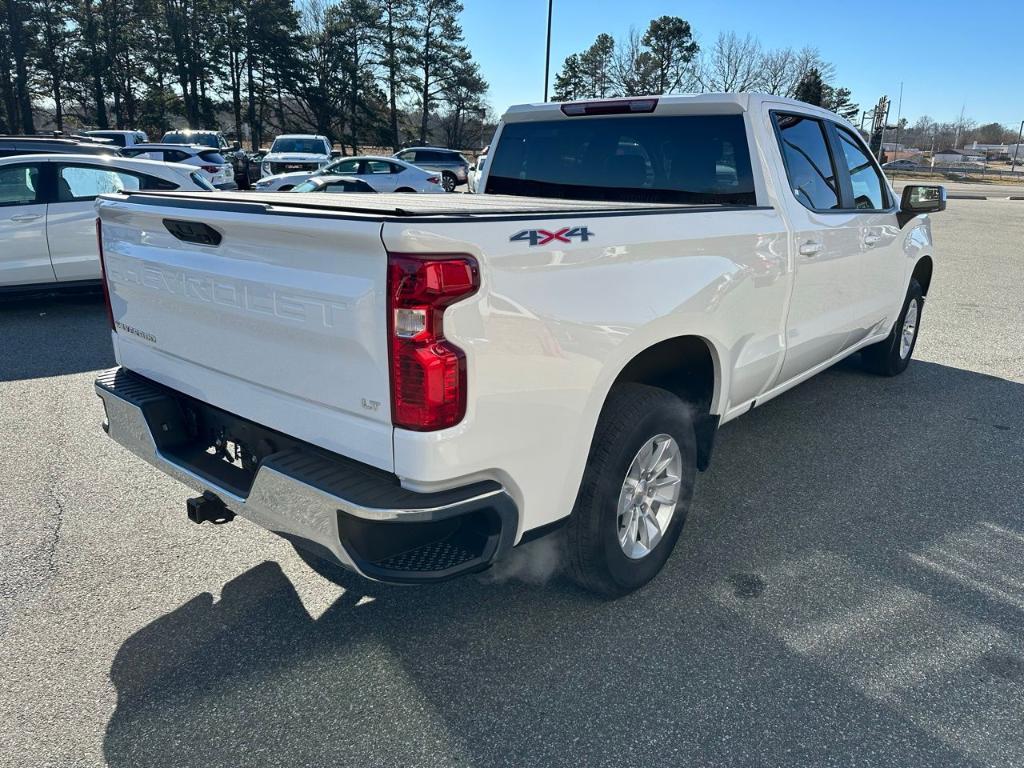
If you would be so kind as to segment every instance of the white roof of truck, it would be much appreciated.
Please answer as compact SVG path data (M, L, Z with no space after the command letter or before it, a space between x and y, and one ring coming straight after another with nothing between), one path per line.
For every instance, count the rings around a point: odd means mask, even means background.
M573 102L530 103L511 106L502 117L503 122L524 122L536 120L567 119L587 119L588 116L567 116L562 111L563 104L591 104L656 100L657 104L652 112L624 114L620 117L641 117L645 114L662 115L707 114L736 114L755 109L765 102L782 108L836 120L849 125L845 119L825 109L793 99L762 93L740 92L736 93L717 93L654 95L580 100Z

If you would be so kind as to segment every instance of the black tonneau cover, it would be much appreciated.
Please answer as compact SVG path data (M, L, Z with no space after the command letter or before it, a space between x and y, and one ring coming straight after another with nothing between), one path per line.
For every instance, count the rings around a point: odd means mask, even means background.
M611 214L667 213L676 211L713 210L751 210L750 206L630 203L496 195L452 193L448 194L424 194L402 193L379 194L214 192L128 192L102 196L108 199L129 199L134 203L198 209L232 210L241 213L285 213L306 210L358 215L373 218L401 219L435 217L447 219L474 219L480 217L511 217L591 213L604 215Z

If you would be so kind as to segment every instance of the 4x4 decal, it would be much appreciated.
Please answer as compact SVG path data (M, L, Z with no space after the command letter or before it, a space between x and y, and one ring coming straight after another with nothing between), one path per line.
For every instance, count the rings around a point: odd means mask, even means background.
M530 246L545 245L552 243L571 243L573 238L577 238L582 242L587 242L593 234L588 227L566 227L553 231L539 229L521 230L509 238L511 242L527 241Z

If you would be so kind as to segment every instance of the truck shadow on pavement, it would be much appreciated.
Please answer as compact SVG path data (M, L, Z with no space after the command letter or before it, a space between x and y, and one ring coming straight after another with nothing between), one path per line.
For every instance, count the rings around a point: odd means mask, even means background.
M389 588L350 577L340 598L314 620L278 564L266 561L225 584L218 600L203 593L125 640L110 671L119 699L103 744L109 765L120 766L693 765L1024 765L1020 699L1024 680L1024 519L1024 385L936 364L916 362L903 377L872 379L847 362L723 429L711 471L700 477L692 516L664 573L644 590L615 602L598 601L557 577L542 586L470 578L429 588Z
M115 364L102 295L98 290L94 292L42 297L0 297L0 337L3 351L0 360L0 382L54 376L108 368Z

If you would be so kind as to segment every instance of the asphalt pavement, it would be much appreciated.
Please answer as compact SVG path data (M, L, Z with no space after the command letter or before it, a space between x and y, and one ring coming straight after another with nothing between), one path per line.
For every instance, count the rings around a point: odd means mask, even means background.
M424 588L386 588L353 577L338 586L310 572L283 541L242 520L218 528L185 521L186 490L120 449L101 432L102 409L92 390L94 372L113 364L102 304L96 299L44 299L0 307L0 767L402 766L1021 766L1024 753L1024 202L954 201L934 222L940 249L915 361L901 378L875 379L849 360L723 428L710 471L700 476L691 516L666 570L644 590L614 602L599 602L557 574L540 580L549 543L529 545L500 573Z

